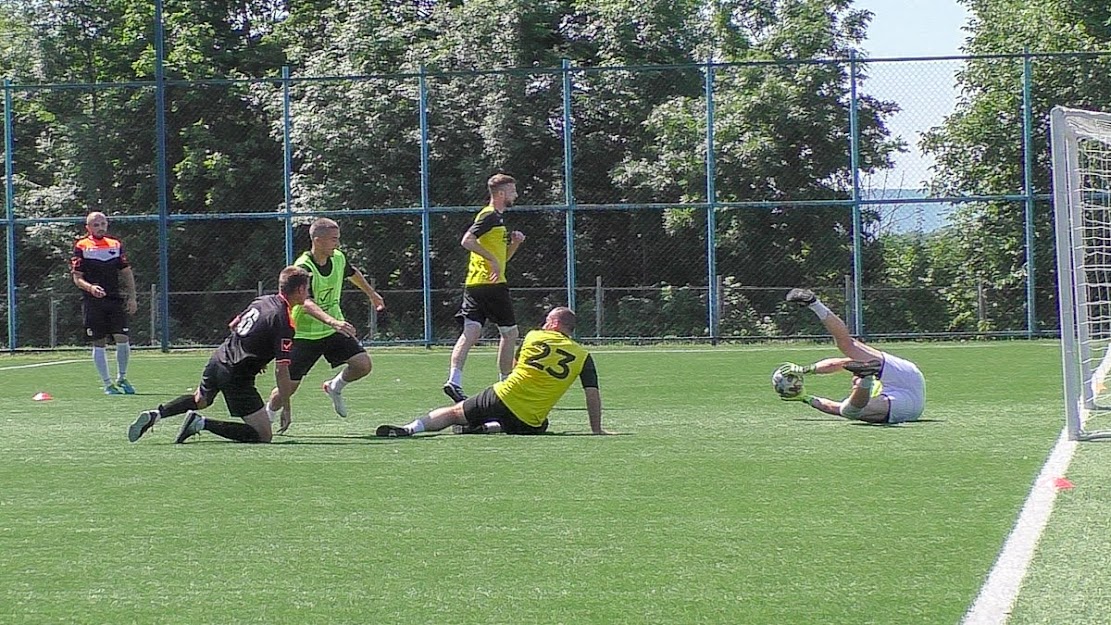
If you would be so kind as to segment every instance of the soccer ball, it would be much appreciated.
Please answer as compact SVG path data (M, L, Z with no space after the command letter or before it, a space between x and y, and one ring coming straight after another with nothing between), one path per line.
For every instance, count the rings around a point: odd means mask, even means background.
M797 396L802 392L804 380L801 375L793 373L784 373L777 370L772 373L771 379L773 388L778 395L785 398L792 398Z

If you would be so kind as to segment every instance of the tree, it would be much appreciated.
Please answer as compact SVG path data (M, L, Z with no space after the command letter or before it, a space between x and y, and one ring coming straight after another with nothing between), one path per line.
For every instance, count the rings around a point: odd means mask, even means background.
M716 181L719 201L818 201L851 198L851 181L847 65L811 60L847 56L862 41L869 14L849 9L851 3L792 0L779 2L718 2L711 20L715 57L728 64L714 70ZM744 285L837 284L849 268L852 224L847 210L785 207L771 210L731 210L718 213L718 272ZM627 156L618 169L617 179L648 195L671 189L671 196L687 200L704 198L706 104L701 95L684 95L660 104L646 121L645 152ZM890 156L900 145L889 138L883 119L898 109L894 104L865 97L860 100L861 168L867 172L890 166ZM693 220L665 222L664 231L704 226ZM879 262L868 262L870 271L883 271Z
M958 76L963 95L954 113L924 137L923 149L937 158L931 190L937 196L1017 194L1024 190L1022 58L973 58ZM1111 52L1111 8L1104 2L1069 0L1025 2L1018 0L965 0L973 16L969 25L970 37L964 50L971 55L1019 55L1026 49L1036 52ZM971 293L983 282L992 294L989 319L977 329L984 330L1025 328L1025 299L1017 295L1024 290L1028 269L1025 262L1024 205L1012 202L977 202L962 204L955 215L957 237L951 246L962 261L953 281ZM1103 108L1111 94L1111 55L1089 56L1078 55L1035 58L1031 107L1034 124L1034 190L1043 194L1049 191L1048 111L1057 103L1080 108ZM1036 283L1042 287L1054 284L1051 213L1042 209L1036 212ZM1044 288L1036 303L1038 311L1050 311L1056 306ZM959 301L950 313L955 317L974 317ZM1053 328L1053 315L1042 315L1042 327Z

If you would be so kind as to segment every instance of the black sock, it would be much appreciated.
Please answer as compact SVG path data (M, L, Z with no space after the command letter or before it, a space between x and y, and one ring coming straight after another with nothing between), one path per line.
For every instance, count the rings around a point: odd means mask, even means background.
M217 435L233 441L247 443L254 443L259 442L260 438L258 432L252 427L246 423L242 423L219 421L206 418L205 421L204 429Z
M159 406L160 418L164 418L183 414L190 410L197 410L197 405L194 396L191 394L180 396L166 403Z

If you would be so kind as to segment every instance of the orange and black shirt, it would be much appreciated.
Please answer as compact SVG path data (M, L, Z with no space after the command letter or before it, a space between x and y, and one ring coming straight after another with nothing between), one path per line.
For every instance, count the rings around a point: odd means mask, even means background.
M75 242L71 263L71 271L82 273L85 280L92 284L101 286L105 290L107 298L121 299L119 284L119 272L130 266L121 241L111 237L105 236L98 239L91 236L87 236ZM83 291L83 297L91 298L91 295Z

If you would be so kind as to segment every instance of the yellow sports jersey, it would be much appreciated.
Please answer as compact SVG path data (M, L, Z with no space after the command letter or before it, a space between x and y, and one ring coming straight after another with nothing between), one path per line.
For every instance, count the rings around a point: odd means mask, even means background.
M582 371L589 354L585 348L566 335L556 331L546 330L533 330L526 335L519 354L516 366L506 380L493 384L493 391L502 401L522 422L534 426L540 426L550 411Z
M489 277L490 268L486 259L474 252L470 252L468 270L465 285L472 286L505 283L508 241L508 234L502 218L502 214L495 210L492 205L486 205L476 216L473 224L468 231L476 236L479 244L497 258L502 269L501 273L496 281L491 281Z
M321 267L317 266L310 251L306 251L294 261L294 265L305 269L311 274L310 291L310 298L322 309L337 320L343 321L345 318L340 307L340 300L345 279L354 273L347 264L345 254L336 248L329 260L332 269L327 276L321 274ZM336 332L333 328L309 315L300 304L292 307L292 316L296 330L296 339L317 339L329 337Z

